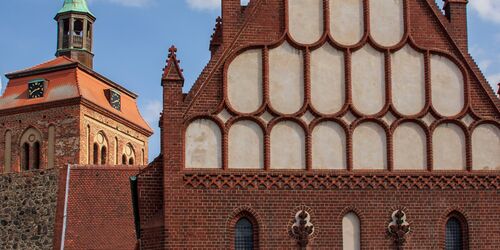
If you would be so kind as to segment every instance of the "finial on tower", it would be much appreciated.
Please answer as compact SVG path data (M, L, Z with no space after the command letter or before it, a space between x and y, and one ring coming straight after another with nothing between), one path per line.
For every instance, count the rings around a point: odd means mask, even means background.
M93 58L94 56L92 52L93 38L93 24L96 18L90 11L85 0L65 0L63 6L54 18L58 23L58 42L56 56L65 56L74 60L78 61L89 68L93 68Z

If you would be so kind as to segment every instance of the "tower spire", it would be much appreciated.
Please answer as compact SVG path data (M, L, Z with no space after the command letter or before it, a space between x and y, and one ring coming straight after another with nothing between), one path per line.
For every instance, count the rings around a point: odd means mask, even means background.
M62 8L59 10L58 15L70 12L80 13L87 14L93 17L95 17L94 16L88 8L86 0L65 0Z
M63 6L59 11L55 17L55 19L58 23L58 40L56 56L65 56L77 61L90 68L93 68L93 58L94 56L92 52L93 38L93 23L95 22L96 18L88 8L86 0L65 0Z

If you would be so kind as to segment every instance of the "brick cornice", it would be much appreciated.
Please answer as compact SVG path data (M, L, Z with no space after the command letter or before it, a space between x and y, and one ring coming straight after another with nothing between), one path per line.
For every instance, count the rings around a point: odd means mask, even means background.
M22 113L33 112L50 109L53 108L59 108L59 107L76 105L80 104L80 97L76 97L76 98L67 99L48 102L19 107L4 109L5 110L0 110L0 116L4 116Z
M228 189L291 190L364 190L368 189L391 190L409 189L422 190L500 190L500 176L498 171L491 171L489 172L468 173L464 172L454 172L432 173L425 172L379 173L381 174L355 173L332 174L326 173L309 173L305 174L295 173L190 173L184 173L184 184L187 188L204 189Z

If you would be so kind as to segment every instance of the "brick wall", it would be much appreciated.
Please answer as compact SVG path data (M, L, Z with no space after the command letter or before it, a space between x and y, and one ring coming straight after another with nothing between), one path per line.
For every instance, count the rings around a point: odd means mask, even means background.
M41 168L46 168L48 164L48 132L50 124L55 126L55 166L58 167L64 166L69 163L74 164L79 163L79 142L80 138L79 123L79 109L78 105L73 105L44 109L40 109L34 108L0 115L0 173L3 173L4 161L5 139L5 134L7 130L12 131L12 160L11 165L12 171L20 171L21 157L21 151L20 138L26 129L32 127L38 130L42 134L41 151L41 160L40 164Z

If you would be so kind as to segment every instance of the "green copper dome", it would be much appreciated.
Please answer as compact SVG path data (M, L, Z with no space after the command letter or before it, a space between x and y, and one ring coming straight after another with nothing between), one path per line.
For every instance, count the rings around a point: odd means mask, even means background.
M63 6L59 12L57 13L58 15L61 14L69 12L74 12L85 13L91 15L93 18L94 16L90 11L87 5L86 0L65 0Z

